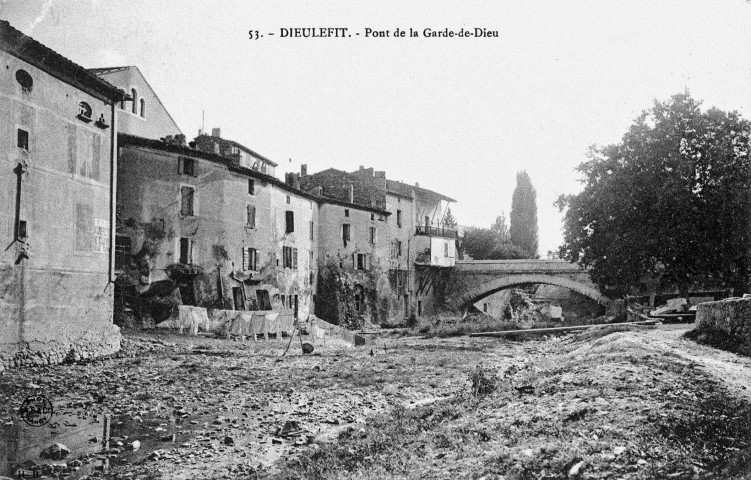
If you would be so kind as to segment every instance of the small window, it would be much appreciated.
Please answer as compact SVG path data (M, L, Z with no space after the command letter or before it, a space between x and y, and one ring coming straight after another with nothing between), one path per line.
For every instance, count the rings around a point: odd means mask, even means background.
M286 226L285 231L287 233L293 233L294 231L294 212L292 211L286 211L285 214L285 222Z
M371 221L374 221L375 219L375 214L373 213L371 213Z
M250 228L255 229L256 227L256 206L254 205L247 205L247 227Z
M22 149L29 152L29 135L28 131L18 128L17 133L17 147Z
M185 264L193 264L193 240L188 238L180 238L180 263Z
M370 229L370 243L372 244L376 244L377 242L377 228L371 226Z
M345 209L344 211L345 217L349 217L350 216L349 211L349 209Z
M255 193L255 188L254 179L249 179L248 182L248 194L250 195L254 195Z
M181 189L181 215L186 216L194 216L194 198L195 190L193 187L183 186Z
M483 312L486 313L488 312L488 305L487 303L483 303Z
M448 242L444 242L444 257L449 257L449 246Z
M138 101L137 97L137 93L135 89L131 89L132 105L132 112L133 114L137 114Z
M418 300L417 305L417 317L422 316L423 312L422 305L422 301L420 300Z
M140 99L140 116L143 118L145 118L145 101L142 97L142 99Z
M116 235L115 244L115 268L119 270L127 266L130 260L130 256L132 247L132 242L130 237L125 235Z
M401 210L397 210L396 221L397 223L397 227L401 228L402 226L402 212Z
M25 241L25 240L28 236L27 223L25 220L19 220L18 225L16 239L18 240Z
M243 257L243 271L258 271L258 250L254 248L249 247L245 247L242 249Z
M354 295L355 309L358 312L362 312L364 307L364 300L365 296L363 287L360 285L355 285L354 291Z
M289 204L291 203L291 199L290 195L287 195L286 198L286 203Z
M355 263L354 267L356 270L360 270L363 271L367 269L367 254L359 253L354 255L354 259Z
M347 244L351 239L351 228L350 224L343 224L342 227L342 238L344 246L346 248Z
M283 268L298 269L298 251L296 248L288 247L283 247Z
M309 236L310 240L314 240L314 223L315 222L311 221L309 223Z
M182 175L196 176L195 159L187 157L178 157L178 173Z
M90 105L86 102L79 102L79 112L77 116L80 119L88 122L92 120L92 109Z
M26 71L20 68L16 73L16 78L17 82L21 85L22 92L27 94L31 93L33 86L33 80L30 74Z

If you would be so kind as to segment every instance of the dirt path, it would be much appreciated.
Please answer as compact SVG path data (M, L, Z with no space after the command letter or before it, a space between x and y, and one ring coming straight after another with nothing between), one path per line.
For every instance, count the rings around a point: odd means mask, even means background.
M650 332L651 337L662 342L671 352L685 359L695 362L700 365L704 371L723 383L735 394L751 399L751 359L721 350L699 344L683 338L683 334L692 329L695 325L675 325L663 326Z

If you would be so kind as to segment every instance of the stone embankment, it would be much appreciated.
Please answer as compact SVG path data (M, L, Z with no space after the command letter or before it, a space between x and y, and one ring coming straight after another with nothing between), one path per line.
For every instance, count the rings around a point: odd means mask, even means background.
M735 298L719 301L702 303L697 306L696 324L698 328L707 328L720 330L740 340L751 343L751 298Z

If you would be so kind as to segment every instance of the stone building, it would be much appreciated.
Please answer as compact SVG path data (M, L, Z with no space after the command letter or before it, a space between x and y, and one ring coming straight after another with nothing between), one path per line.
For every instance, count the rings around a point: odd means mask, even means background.
M311 311L316 274L317 206L315 198L271 176L241 165L238 158L230 158L175 143L121 135L121 147L118 192L117 246L120 253L120 284L147 296L151 289L177 284L183 304L229 309L269 309L292 308L303 318Z
M151 139L158 139L169 136L182 135L181 131L161 101L138 68L134 66L124 66L120 67L96 68L88 70L99 77L129 94L130 98L122 101L118 104L117 115L118 132Z
M336 312L367 311L366 319L374 323L397 323L412 314L420 315L433 313L441 309L442 290L448 275L447 267L454 266L456 247L456 232L443 228L443 216L448 205L453 199L426 189L386 179L385 172L362 167L355 173L329 169L309 175L304 165L301 174L302 189L319 195L321 228L319 245L322 277L319 281L319 295L331 295L333 283L326 275L338 278L340 305L346 296L349 306L331 310L327 302L319 302L320 315L328 319ZM324 206L334 200L356 205L365 213L350 218L351 227L362 233L374 225L379 231L379 237L366 268L368 278L357 272L354 279L346 261L341 261L337 270L337 258L353 252L337 253L334 247L339 248L344 221L339 210ZM360 301L361 295L350 294L351 284L364 289L365 305ZM383 218L380 224L373 223L375 218ZM349 208L350 216L355 209Z
M195 141L195 148L207 152L216 154L234 160L239 166L260 172L270 176L275 176L275 171L276 163L237 142L222 138L220 128L213 128L211 136L201 131Z
M72 358L111 353L119 349L120 331L112 322L114 255L111 244L115 208L114 195L116 164L116 105L127 98L124 92L17 30L4 21L0 21L0 60L4 65L0 87L0 109L2 113L0 148L3 158L0 173L0 229L3 247L0 255L0 366L53 363Z

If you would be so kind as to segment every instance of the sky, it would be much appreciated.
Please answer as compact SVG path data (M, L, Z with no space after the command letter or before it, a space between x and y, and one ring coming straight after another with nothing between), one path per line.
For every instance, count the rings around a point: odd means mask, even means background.
M552 204L559 195L581 191L575 167L586 159L587 147L618 142L640 111L687 89L707 107L714 106L751 117L751 3L742 0L680 1L447 1L339 0L304 1L0 0L0 18L86 68L137 65L187 137L192 140L201 128L221 127L223 137L235 140L279 163L277 177L307 164L309 173L332 167L352 172L361 165L386 171L387 177L435 190L457 200L450 208L461 225L489 227L502 210L509 213L517 171L527 170L537 191L540 255L562 244L561 215ZM348 27L351 38L281 38L282 27ZM471 29L477 27L499 32L497 38L424 38L423 29ZM365 38L365 30L415 29L419 38ZM265 36L251 41L248 31L256 30Z

